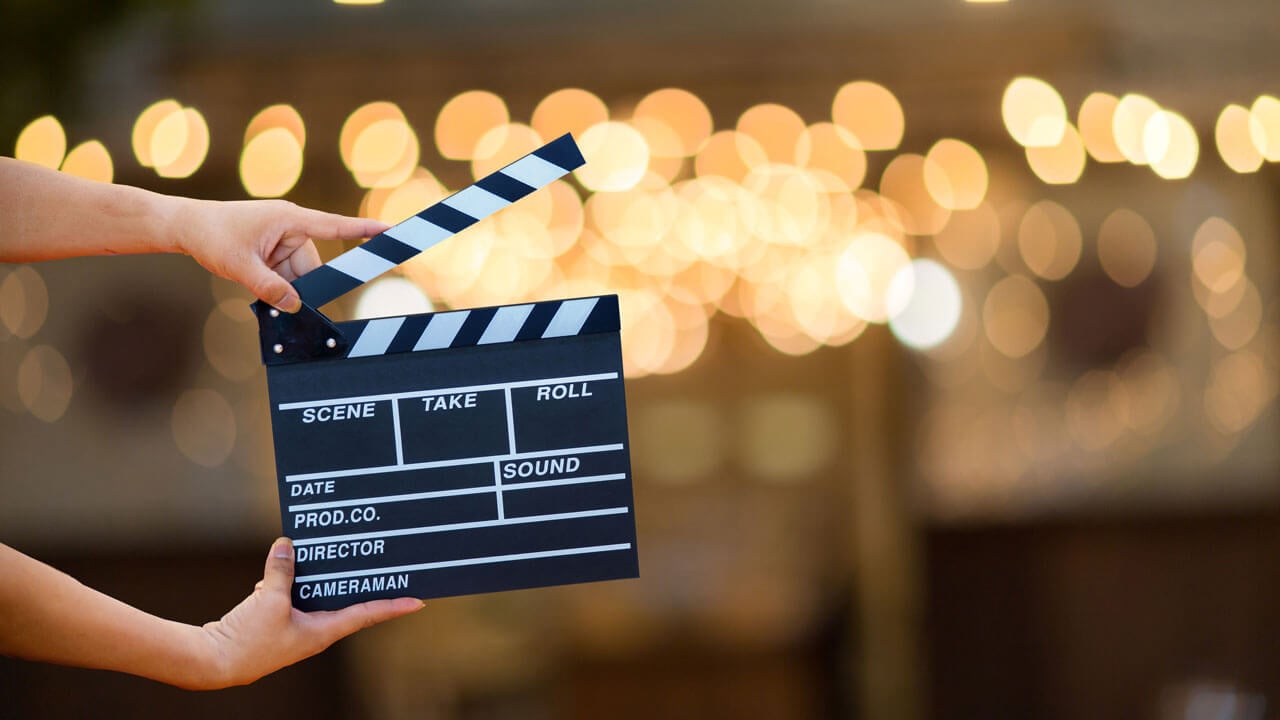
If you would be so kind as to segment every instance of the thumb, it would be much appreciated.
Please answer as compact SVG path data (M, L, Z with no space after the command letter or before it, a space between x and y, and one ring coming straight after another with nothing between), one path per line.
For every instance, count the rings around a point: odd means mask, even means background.
M246 267L242 277L237 279L258 298L283 312L293 313L301 309L301 300L295 289L286 279L257 259Z
M289 593L294 579L294 549L290 539L282 537L276 540L272 546L265 564L262 588L269 592L276 592Z

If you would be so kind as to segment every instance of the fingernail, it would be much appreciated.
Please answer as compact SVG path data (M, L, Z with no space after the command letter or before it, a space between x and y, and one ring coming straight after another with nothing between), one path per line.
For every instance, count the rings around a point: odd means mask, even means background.
M286 538L280 538L273 544L272 551L273 556L280 559L292 559L293 555L293 547L290 539Z
M426 607L427 603L428 604L426 600L421 600L420 602L420 606L422 607Z
M277 309L290 314L295 313L301 309L301 302L299 296L295 294L289 294L276 305Z

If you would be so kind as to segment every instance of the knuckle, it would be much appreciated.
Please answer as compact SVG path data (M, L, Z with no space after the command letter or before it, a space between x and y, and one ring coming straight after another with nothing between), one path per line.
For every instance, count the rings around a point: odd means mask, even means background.
M253 293L260 298L274 300L283 295L281 290L273 278L265 274L257 277L253 280L250 288Z

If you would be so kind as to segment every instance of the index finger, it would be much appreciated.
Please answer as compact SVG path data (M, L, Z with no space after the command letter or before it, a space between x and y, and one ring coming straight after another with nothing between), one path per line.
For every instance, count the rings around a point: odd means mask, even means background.
M312 210L302 209L303 215L299 218L302 231L313 239L347 240L371 237L391 227L383 222L371 219L352 217Z
M307 613L306 617L313 623L327 640L331 642L373 625L420 610L425 605L424 601L414 598L396 598L375 600L357 604L336 611L318 611Z

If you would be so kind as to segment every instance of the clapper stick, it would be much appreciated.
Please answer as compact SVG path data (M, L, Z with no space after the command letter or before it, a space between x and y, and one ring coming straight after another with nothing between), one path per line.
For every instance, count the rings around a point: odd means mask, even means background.
M423 598L635 577L638 569L617 295L577 298L334 323L316 309L584 164L572 137L567 134L413 216L295 281L303 308L292 315L255 302L270 402L282 525L297 547L293 603L301 610L334 609L376 598L408 596Z
M294 283L304 303L318 308L535 191L542 188L584 164L584 160L570 133L566 134L400 223L302 277Z
M302 308L294 314L283 314L259 300L252 306L259 320L263 362L268 366L311 359L342 356L351 348L341 331L317 309L554 181L583 165L585 161L570 133L560 137L390 228L294 281L302 302Z

